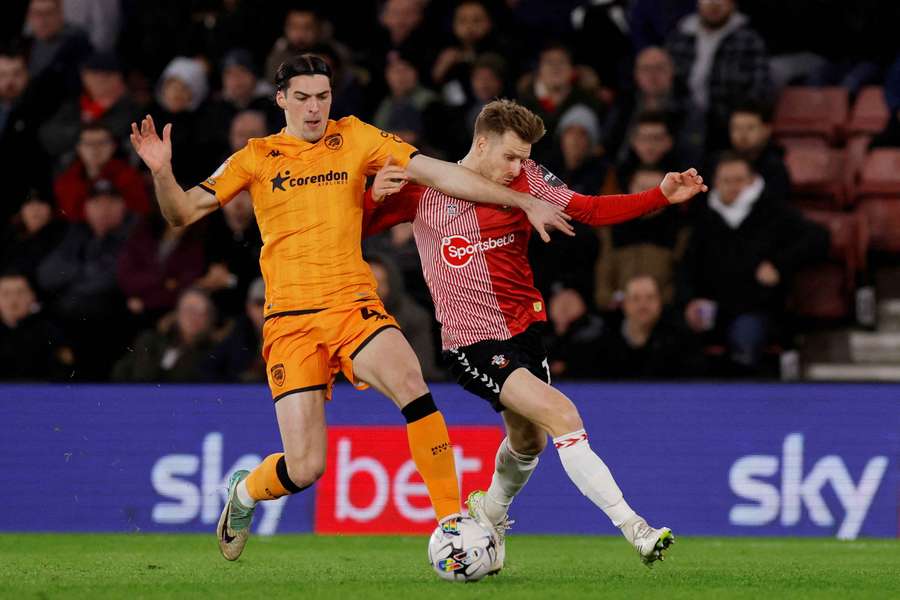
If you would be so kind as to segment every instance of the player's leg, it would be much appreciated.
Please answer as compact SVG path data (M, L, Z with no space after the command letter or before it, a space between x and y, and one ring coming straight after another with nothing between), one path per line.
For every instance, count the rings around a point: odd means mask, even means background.
M257 502L274 499L303 491L317 481L324 471L327 445L327 436L324 410L325 400L325 389L318 389L285 395L276 402L276 413L284 451L269 455L252 472L240 471L233 474L229 483L228 497L219 522L218 530L219 546L224 557L235 561L241 554L249 536L253 514Z
M525 368L519 368L508 377L501 391L500 399L504 406L516 412L548 432L552 437L564 469L577 488L606 514L614 524L636 548L645 562L649 563L662 558L662 553L674 539L667 528L653 529L629 506L606 464L591 448L578 410L570 399Z
M453 452L444 418L436 406L423 378L418 360L406 339L398 329L392 327L383 329L352 354L353 375L358 379L374 387L389 398L399 407L407 422L407 431L410 450L418 471L426 484L432 504L439 522L460 512L460 497Z

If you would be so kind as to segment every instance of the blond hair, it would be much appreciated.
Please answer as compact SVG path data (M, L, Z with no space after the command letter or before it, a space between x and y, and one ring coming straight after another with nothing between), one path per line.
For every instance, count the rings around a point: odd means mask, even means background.
M530 110L514 101L506 99L500 99L488 103L481 111L475 121L474 132L476 136L491 134L503 135L507 131L512 131L522 140L530 144L534 144L542 138L546 130L542 119Z

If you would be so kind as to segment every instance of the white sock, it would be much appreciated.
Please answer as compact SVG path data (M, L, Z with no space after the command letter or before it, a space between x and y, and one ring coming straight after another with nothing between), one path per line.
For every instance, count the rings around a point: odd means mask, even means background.
M509 446L508 438L504 438L498 449L495 460L495 469L490 486L486 492L484 506L485 514L492 523L496 524L500 522L506 514L513 499L525 485L538 463L539 457L520 454L516 452Z
M591 448L585 430L582 429L553 439L564 469L577 488L605 513L616 527L620 527L630 518L636 514L625 501L622 492L613 478L609 469Z
M251 497L246 484L246 478L239 482L236 488L236 496L239 502L246 508L253 508L257 502Z

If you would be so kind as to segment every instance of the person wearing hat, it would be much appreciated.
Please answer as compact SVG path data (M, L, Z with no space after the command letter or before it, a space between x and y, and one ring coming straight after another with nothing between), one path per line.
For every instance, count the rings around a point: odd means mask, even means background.
M156 106L149 112L156 121L173 123L174 134L171 142L175 150L173 168L177 177L187 180L201 180L218 166L220 157L227 152L227 124L217 110L212 110L207 100L209 92L207 66L202 60L182 56L172 59L159 78L156 95Z
M262 331L264 322L265 284L261 277L257 277L248 288L243 313L231 324L229 333L212 351L201 367L203 379L207 381L238 382L266 382L266 366L262 354Z
M94 185L85 204L85 222L70 224L59 246L42 261L37 270L37 281L42 291L51 299L48 303L51 312L63 325L67 335L75 345L75 353L79 358L73 377L78 380L104 380L114 359L118 356L125 341L124 301L116 283L116 264L135 218L127 211L121 194L109 180L98 180Z
M259 71L250 51L242 48L236 48L227 52L221 62L221 77L222 87L218 97L211 105L210 109L216 113L216 118L221 124L220 131L226 132L234 118L240 113L247 110L259 111L265 115L267 131L262 135L279 130L283 125L283 117L272 100L274 88L259 78Z
M81 95L64 103L54 116L39 129L39 140L49 155L57 160L74 149L78 141L82 125L86 123L100 123L109 129L118 143L122 143L128 136L130 123L137 115L137 106L130 97L124 80L123 66L114 54L105 52L91 54L82 65L80 70L82 86Z

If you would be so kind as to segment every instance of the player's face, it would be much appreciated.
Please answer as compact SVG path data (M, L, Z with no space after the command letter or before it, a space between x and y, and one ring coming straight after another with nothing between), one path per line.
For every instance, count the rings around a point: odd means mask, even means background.
M490 134L486 136L479 137L476 143L480 160L480 174L494 182L504 185L508 185L520 174L523 161L529 158L532 145L524 141L517 135L511 131L507 131L502 135Z
M313 143L319 140L324 134L329 116L332 99L331 85L327 76L318 75L302 75L291 78L288 89L277 93L276 102L285 112L288 131L293 135L300 137L305 141Z

